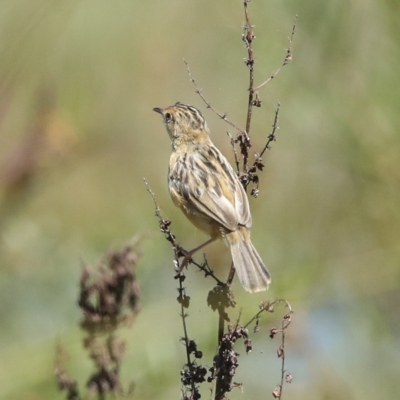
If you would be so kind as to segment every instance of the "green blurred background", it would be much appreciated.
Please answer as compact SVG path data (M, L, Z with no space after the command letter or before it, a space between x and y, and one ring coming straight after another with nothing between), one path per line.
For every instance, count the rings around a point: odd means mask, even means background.
M122 331L129 345L122 369L123 382L135 381L134 399L176 399L180 394L179 371L186 357L178 339L182 333L169 245L158 230L153 204L141 179L146 176L165 216L173 220L172 230L187 249L204 239L174 207L167 194L166 173L170 149L167 135L153 107L185 102L203 109L217 146L233 160L226 132L231 128L205 108L188 79L182 59L188 60L193 74L208 100L237 124L244 125L248 79L242 35L243 9L241 0L202 1L66 0L1 0L0 23L0 399L62 399L52 375L56 342L61 342L70 358L66 368L83 385L92 369L82 350L77 301L79 276L83 263L95 264L108 249L121 247L136 234L142 234L144 255L137 270L143 293L141 312L132 328ZM260 150L270 130L277 101L282 103L277 141L265 158L258 199L250 199L254 221L253 241L272 272L273 282L268 293L247 296L235 282L236 296L244 318L254 313L260 300L281 297L290 301L296 313L288 334L287 367L295 379L285 387L284 399L400 399L400 290L400 110L400 3L396 0L311 1L252 0L250 10L255 29L256 83L261 83L283 60L295 14L299 15L292 63L261 92L264 107L255 110L252 129L254 152ZM234 390L231 399L267 399L280 379L280 362L276 357L277 341L268 338L268 328L279 323L280 312L263 319L261 332L254 339L254 352L243 356L235 380L245 383L244 393ZM215 346L216 316L206 307L206 294L212 283L191 270L186 284L193 301L189 310L189 333L207 353L203 361L210 366ZM226 275L230 257L220 242L207 249L207 256L222 278Z

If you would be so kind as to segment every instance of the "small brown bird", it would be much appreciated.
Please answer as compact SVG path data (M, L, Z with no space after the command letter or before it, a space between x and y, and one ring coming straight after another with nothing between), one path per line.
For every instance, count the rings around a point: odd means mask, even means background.
M169 166L168 181L169 191L174 204L180 208L186 216L196 227L210 236L209 240L187 253L180 267L185 267L194 253L215 240L221 238L227 243L230 249L233 263L239 279L244 289L250 292L255 292L266 290L271 281L270 275L263 262L250 240L250 229L252 222L247 195L236 174L227 160L210 140L208 127L204 118L199 110L191 106L178 103L166 108L154 108L153 110L162 115L164 123L171 140L172 150Z

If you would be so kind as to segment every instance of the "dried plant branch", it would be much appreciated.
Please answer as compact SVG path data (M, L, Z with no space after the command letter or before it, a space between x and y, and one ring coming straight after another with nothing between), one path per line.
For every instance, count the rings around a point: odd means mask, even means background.
M283 388L284 382L291 383L293 378L291 374L286 371L285 365L286 355L285 351L285 347L286 331L291 322L291 318L293 311L289 302L283 299L280 299L276 302L283 303L288 309L289 307L289 312L283 316L280 329L274 327L270 329L270 334L271 340L276 334L280 333L281 338L281 342L279 347L277 351L278 358L281 358L281 377L280 384L273 390L272 394L275 398L282 399Z
M186 363L181 371L182 393L182 400L198 400L201 396L199 392L198 384L205 382L207 373L207 369L203 366L197 363L195 359L200 359L202 358L203 354L197 347L196 341L189 339L186 321L188 315L185 310L189 307L190 302L190 298L186 293L186 289L182 286L185 279L184 275L179 277L179 286L178 290L179 292L178 301L181 306L181 314L184 336L181 340L185 346L187 362ZM195 358L193 361L191 357L192 353Z
M291 383L293 378L291 374L287 373L285 366L286 355L285 350L286 329L287 329L291 322L291 318L292 310L289 311L291 312L287 314L282 318L281 333L281 343L278 350L278 355L281 359L281 380L279 388L279 399L281 399L283 390L284 381Z
M259 307L260 309L244 326L244 328L248 328L251 323L255 321L256 321L256 327L258 327L259 320L262 313L267 312L273 312L275 308L274 307L278 300L274 300L276 301L268 302L262 302ZM257 329L254 330L257 331Z
M239 365L239 353L235 351L234 346L238 339L243 339L245 347L246 353L249 353L252 349L252 343L248 336L248 331L240 325L238 324L234 327L228 324L228 331L223 336L220 342L217 354L214 356L213 365L210 370L213 377L217 376L217 382L215 392L215 400L227 400L226 393L231 391L234 387L243 386L239 383L235 383L233 380Z
M249 81L246 122L245 129L242 129L227 119L226 114L222 114L212 107L209 101L203 96L202 91L197 85L186 60L184 60L190 80L194 84L196 91L208 108L239 132L235 138L228 132L230 139L234 154L236 168L240 179L245 189L251 181L257 186L251 190L251 195L258 198L259 192L259 179L256 173L257 169L262 170L263 166L261 162L261 158L266 150L270 149L270 143L276 140L275 135L280 107L279 103L275 112L275 120L273 126L273 130L269 136L267 142L259 155L255 154L255 160L251 167L248 166L249 154L249 150L252 145L250 135L249 136L253 111L253 107L261 107L261 101L258 95L259 90L278 75L281 70L292 60L292 45L294 36L296 29L297 15L296 15L289 40L289 45L286 51L285 57L280 67L264 82L254 88L254 73L255 59L254 55L253 42L256 37L250 19L248 4L251 0L243 0L245 18L244 31L242 35L242 40L245 44L247 52L247 56L244 61L249 70ZM241 156L243 160L241 173L235 145L239 144Z
M230 271L228 277L227 282L226 282L229 287L231 285L236 272L236 270L235 270L233 262L232 261Z
M255 35L253 31L253 26L250 21L249 13L248 8L248 4L251 0L245 0L243 1L245 17L244 34L242 34L242 39L245 44L247 50L248 56L244 60L245 63L249 70L249 75L248 102L246 122L245 132L249 134L250 130L252 114L252 109L255 104L253 100L254 100L254 91L253 87L254 83L254 67L255 61L253 48L252 43L255 38ZM243 168L246 172L247 169L247 160L244 160Z
M248 155L248 150L251 146L250 136L248 135L247 131L240 128L231 121L227 119L226 113L222 114L212 107L209 101L203 96L202 91L197 85L196 81L193 77L190 69L188 64L186 60L184 60L190 80L194 85L196 89L195 91L200 97L209 109L211 109L214 113L231 126L238 132L236 138L231 141L233 148L235 143L239 143L239 145L243 159L243 170L247 172L247 166L249 154ZM238 160L236 155L236 151L234 148L235 159L237 166L238 173L240 176L240 169Z
M252 179L248 180L251 174L255 172L253 167L258 163L257 156L255 162L252 167L248 168L248 152L251 145L250 136L249 138L253 106L254 107L261 107L261 101L258 95L259 90L279 74L279 73L292 59L292 43L296 28L297 15L293 25L291 34L289 38L289 43L284 60L276 72L272 74L266 81L254 88L254 72L255 60L253 46L253 42L256 37L253 29L255 25L251 25L248 7L249 0L243 0L245 19L244 32L242 35L242 39L245 44L247 52L247 57L244 61L249 70L249 82L246 124L245 134L241 133L240 132L235 141L239 143L243 159L243 168L244 176L242 176L242 182L245 188ZM269 148L268 146L271 140L268 140L260 156ZM252 195L257 198L258 194L258 179L257 182L257 189L253 191ZM275 115L276 123L280 105L278 105Z
M245 189L251 183L255 183L255 187L252 189L250 194L254 197L257 198L259 194L259 179L257 171L263 171L264 165L262 162L262 157L266 151L270 149L270 144L276 140L275 132L279 129L278 124L280 108L280 104L279 102L275 110L275 114L271 132L268 136L267 141L265 145L260 154L255 153L255 159L252 165L248 170L248 171L240 174L239 178Z
M280 108L280 104L279 102L275 110L274 123L273 121L272 129L271 133L268 135L268 139L264 147L260 153L259 157L261 162L261 158L265 152L265 151L270 149L269 145L276 140L275 134L278 129L279 129L278 124ZM256 165L256 160L255 162L253 165Z
M201 397L199 391L198 384L204 382L208 370L191 358L192 353L196 359L201 359L203 353L197 349L197 343L193 340L189 339L188 331L186 321L187 315L186 310L190 304L190 296L187 295L186 290L182 283L187 279L182 270L177 277L179 283L177 299L181 308L180 314L182 321L184 335L181 340L185 347L186 353L186 363L181 371L182 395L182 400L197 400ZM164 233L166 238L172 245L174 252L174 262L175 270L179 270L179 258L185 255L186 251L177 243L175 235L170 230L171 221L167 220L163 218L154 193L151 189L146 179L143 179L149 193L155 206L155 213L159 220L160 230ZM223 283L215 276L210 268L206 259L203 264L199 264L190 259L190 262L194 264L207 275L212 276L217 282L217 284L223 285Z
M283 61L281 65L275 72L271 74L269 78L255 88L253 90L256 95L262 87L263 87L276 77L286 65L290 64L289 63L292 59L292 47L293 39L296 29L296 25L298 16L296 15L294 24L293 25L291 34L289 38L289 45L287 49L286 48L286 53Z
M140 309L140 291L135 272L135 267L141 255L140 248L137 252L138 239L135 244L127 246L121 251L109 252L97 268L84 267L80 279L80 293L78 303L82 313L81 327L85 333L83 340L83 345L94 364L95 370L86 383L88 390L88 398L106 399L107 394L126 394L132 391L132 383L127 391L123 391L120 375L121 364L126 348L125 342L117 337L119 327L130 325ZM81 400L77 382L69 377L65 369L65 356L60 344L57 348L55 374L60 390L66 391L66 398L70 400Z
M183 60L186 66L187 72L189 76L190 80L196 88L195 93L197 93L205 104L207 108L211 109L217 116L226 122L232 127L236 130L241 133L243 133L243 130L236 125L227 118L227 114L218 112L203 95L202 93L202 89L199 88L197 84L195 79L193 77L188 63L185 59Z
M235 163L237 172L239 173L240 171L240 166L235 145L235 140L229 132L227 132L228 137L229 135L230 141L234 155Z
M163 218L161 211L156 201L156 198L154 193L151 189L146 179L144 177L143 180L152 199L155 206L155 214L159 221L159 226L162 233L164 233L166 240L171 243L174 253L174 258L173 262L175 271L180 271L179 274L174 275L177 280L182 273L179 263L179 258L183 257L187 254L187 250L186 250L181 246L178 243L175 236L170 229L171 221ZM215 281L219 285L225 285L225 283L218 279L209 265L205 257L204 262L200 264L196 262L191 258L188 263L192 264L204 272L206 277L211 276Z
M218 353L214 358L213 366L210 369L210 375L208 379L209 382L216 380L215 389L215 399L223 399L227 390L230 386L233 375L228 378L226 372L230 368L226 366L226 359L223 357L227 355L221 348L221 343L223 343L225 335L225 322L229 322L229 317L226 310L231 307L235 307L236 303L234 300L234 294L226 284L225 286L215 286L208 294L207 303L213 310L218 312L218 327L217 331L218 337ZM220 370L225 368L225 372Z
M68 400L81 400L82 398L80 394L78 384L76 380L72 379L66 371L65 366L68 357L60 343L57 343L56 352L55 366L54 373L60 391L65 391Z

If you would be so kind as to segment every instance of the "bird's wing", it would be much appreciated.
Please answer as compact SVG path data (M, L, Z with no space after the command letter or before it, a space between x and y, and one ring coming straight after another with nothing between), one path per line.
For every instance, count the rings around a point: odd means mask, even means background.
M250 228L252 221L247 196L240 182L231 166L219 150L213 146L207 149L207 153L200 151L187 153L177 161L175 170L170 170L170 190L172 196L179 194L187 205L187 209L200 216L203 215L214 220L229 230L236 230L239 224Z

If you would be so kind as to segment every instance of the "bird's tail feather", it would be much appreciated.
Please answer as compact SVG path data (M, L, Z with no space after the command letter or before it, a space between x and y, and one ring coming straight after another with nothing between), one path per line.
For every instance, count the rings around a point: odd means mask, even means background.
M228 234L226 236L230 249L233 263L240 282L245 290L251 292L257 292L267 290L269 285L271 282L271 276L261 258L251 242L249 232L246 228L242 228Z

